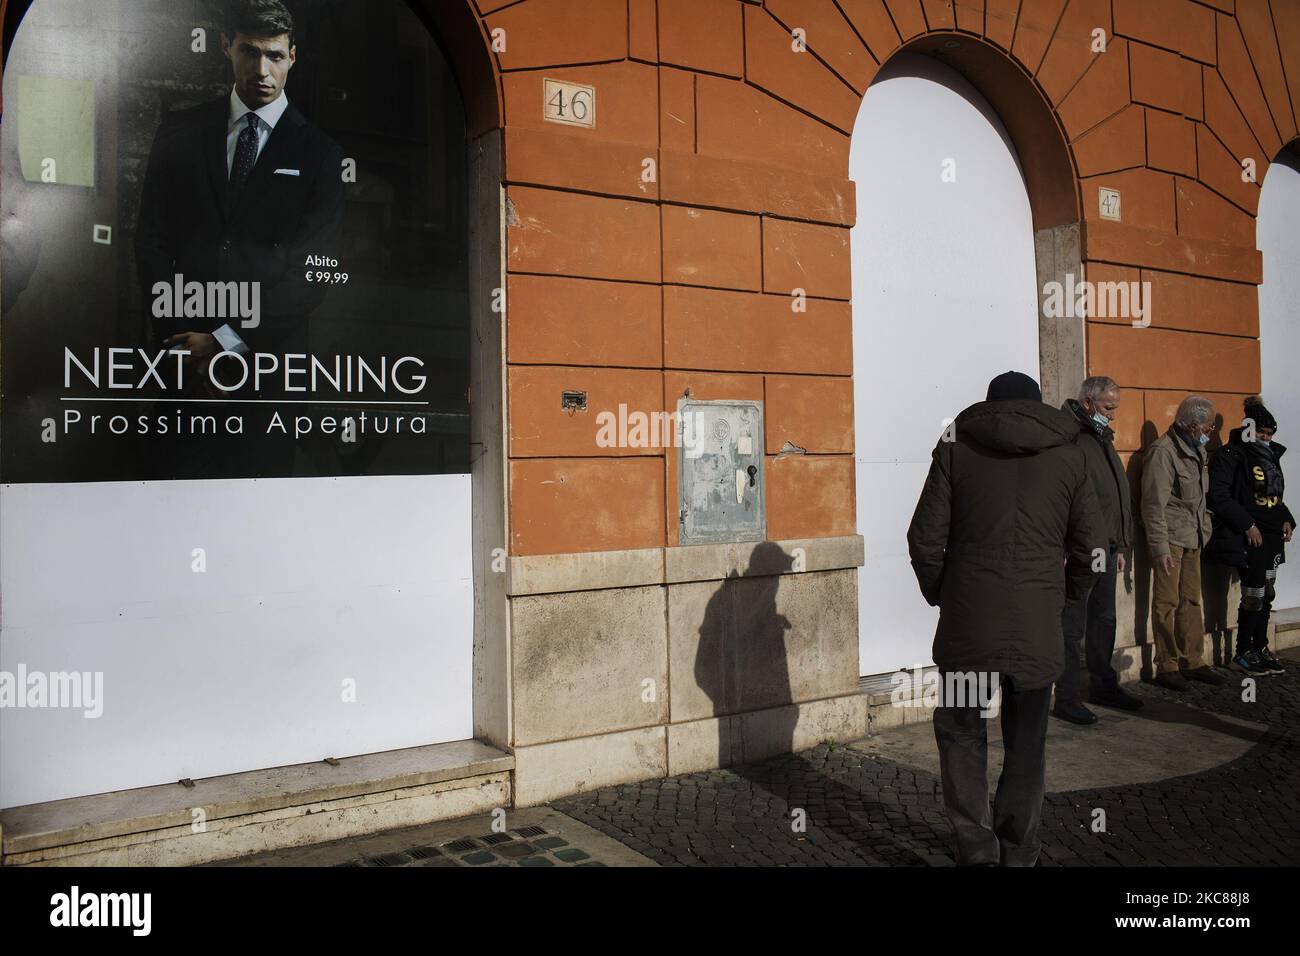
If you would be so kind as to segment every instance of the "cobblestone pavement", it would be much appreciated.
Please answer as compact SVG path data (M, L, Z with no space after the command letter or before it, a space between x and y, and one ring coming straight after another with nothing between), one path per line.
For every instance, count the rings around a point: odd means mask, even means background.
M827 745L747 766L607 788L556 802L553 806L663 865L954 865L939 781L935 775L851 748ZM1238 674L1227 688L1195 684L1184 695L1143 683L1132 690L1136 695L1266 724L1269 728L1244 756L1210 770L1151 783L1047 794L1042 814L1040 865L1094 866L1187 865L1296 865L1300 858L1300 653L1287 651L1288 673L1257 679L1257 702L1242 702ZM1096 808L1105 811L1105 832L1093 832ZM805 811L806 827L800 830L798 809Z
M569 816L547 807L531 807L426 824L305 846L275 850L215 863L208 866L267 867L356 867L379 868L410 867L562 867L653 866L652 861Z

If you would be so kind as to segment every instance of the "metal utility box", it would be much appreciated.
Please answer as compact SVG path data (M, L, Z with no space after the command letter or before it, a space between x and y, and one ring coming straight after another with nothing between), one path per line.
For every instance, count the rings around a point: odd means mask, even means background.
M760 541L766 539L764 460L763 403L754 401L704 401L682 398L677 404L679 452L678 484L680 544L692 544Z

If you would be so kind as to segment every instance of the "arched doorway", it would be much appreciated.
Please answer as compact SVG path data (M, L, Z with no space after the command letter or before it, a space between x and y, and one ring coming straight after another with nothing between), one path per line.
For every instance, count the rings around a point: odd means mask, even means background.
M1269 168L1262 185L1257 218L1257 244L1263 256L1263 281L1259 287L1260 349L1262 396L1279 423L1278 441L1294 450L1285 462L1294 475L1298 467L1295 456L1300 449L1300 382L1295 373L1295 356L1300 353L1300 325L1297 321L1300 299L1300 217L1300 148L1294 143L1282 151ZM1300 555L1292 554L1279 570L1277 585L1277 607L1300 607Z
M490 528L503 520L489 465L500 460L499 420L470 420L471 390L500 391L499 360L483 354L491 329L471 342L470 319L501 280L470 263L470 206L484 197L499 210L499 183L471 183L475 172L491 181L491 159L467 162L466 105L474 122L487 115L481 90L468 105L420 7L401 0L293 3L296 61L288 75L283 129L319 131L295 154L278 125L267 136L242 194L222 194L233 166L183 184L189 126L169 138L165 124L231 102L230 66L221 49L223 3L187 0L157 8L129 1L36 0L26 11L6 60L3 144L5 249L2 489L0 493L0 671L82 675L102 683L101 716L86 720L82 708L8 709L0 717L0 807L473 737L474 635L488 605L474 587L485 544L472 536L476 506ZM229 240L259 267L191 277L208 292L194 312L176 311L141 277L143 256L160 246L180 270L181 246L206 242L190 201L211 184ZM186 391L183 358L166 355L168 320L204 322L224 280L261 307L225 323L247 350L221 342L233 378L192 371ZM273 218L300 196L298 218L266 245L242 237L234 224L242 208ZM377 62L357 50L382 42L390 53ZM171 305L190 295L182 281Z
M859 573L859 650L861 674L876 674L929 663L937 612L919 597L907 553L906 530L929 464L931 452L947 421L984 396L989 378L1013 368L1042 380L1047 402L1083 378L1082 319L1069 326L1047 326L1041 316L1039 286L1073 269L1079 275L1074 177L1063 140L1030 82L1000 53L968 39L932 37L888 60L863 98L851 145L850 176L857 188L857 223L852 232L857 529L864 539L864 564ZM994 80L980 86L999 92L999 110L991 105L968 77ZM1022 169L1016 143L1031 143L1034 167ZM1073 249L1073 263L1057 255L1063 246ZM1076 242L1060 242L1060 234L1073 228Z

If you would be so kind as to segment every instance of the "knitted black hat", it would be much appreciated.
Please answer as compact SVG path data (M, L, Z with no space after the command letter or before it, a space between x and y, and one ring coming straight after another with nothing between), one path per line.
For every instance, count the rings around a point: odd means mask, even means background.
M1256 429L1265 428L1276 430L1277 423L1274 417L1263 404L1261 396L1250 396L1244 400L1244 411L1246 417L1253 420Z
M1041 391L1036 381L1024 373L1009 371L995 377L990 381L986 397L986 401L1021 400L1041 401Z

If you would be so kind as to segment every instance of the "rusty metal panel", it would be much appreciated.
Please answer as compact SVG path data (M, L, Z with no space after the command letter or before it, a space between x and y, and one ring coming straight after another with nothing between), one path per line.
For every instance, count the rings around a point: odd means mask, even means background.
M686 544L762 541L766 539L763 415L763 404L755 401L704 401L682 398L677 405L679 446L679 502L680 542Z

